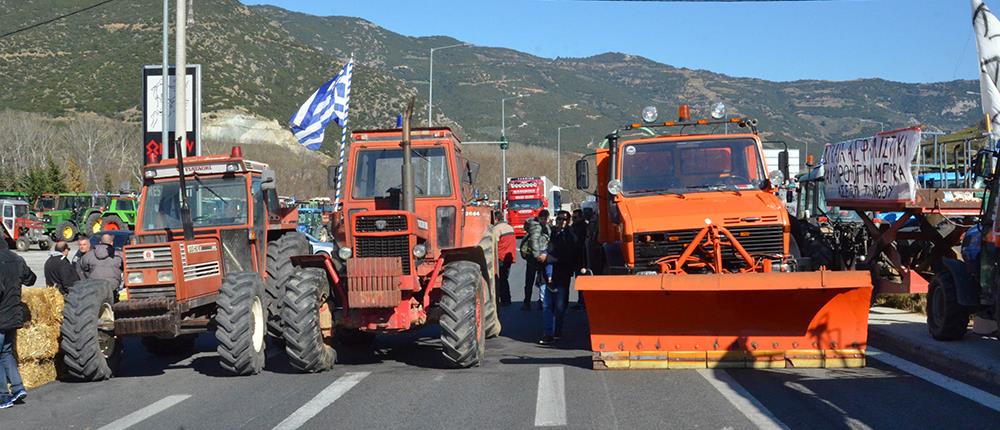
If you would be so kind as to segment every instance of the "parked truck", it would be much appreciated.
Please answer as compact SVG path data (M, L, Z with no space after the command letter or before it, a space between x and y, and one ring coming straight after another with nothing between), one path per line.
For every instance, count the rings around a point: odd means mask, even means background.
M504 208L507 218L507 222L514 228L516 237L521 237L525 236L524 224L526 220L536 217L541 210L547 209L552 215L561 208L561 189L555 187L546 176L538 177L520 177L508 179L507 184L506 197L504 201Z
M295 230L296 209L279 206L274 173L267 165L245 159L237 146L230 154L171 159L145 165L133 244L124 247L124 288L120 290L117 282L95 279L82 280L71 288L65 299L64 320L61 327L61 347L68 376L76 380L91 381L107 379L113 375L122 352L123 336L140 336L145 347L154 354L173 354L190 351L197 333L214 329L221 368L234 375L257 374L264 366L265 332L280 333L278 288L291 271L290 256L310 253L308 241Z
M799 271L795 243L790 233L790 218L775 192L778 185L769 178L755 121L743 118L691 120L688 106L680 107L678 121L656 122L653 108L645 110L642 123L626 125L607 136L607 145L592 154L597 171L598 243L603 259L604 274L577 277L576 288L586 296L594 368L600 369L740 367L853 367L864 366L871 281L867 272ZM577 162L576 184L579 189L590 189L590 156ZM725 124L743 129L739 134L720 133ZM787 155L782 156L780 169L788 178Z
M412 101L407 109L401 129L355 131L344 171L341 216L345 221L345 240L339 241L338 262L326 254L293 257L296 269L284 285L285 300L282 306L286 352L293 367L306 373L328 370L336 361L335 345L370 342L376 334L391 334L411 331L432 323L439 323L443 362L455 367L479 366L485 358L485 338L499 335L500 329L495 300L496 244L489 207L472 205L472 189L479 165L465 158L459 138L447 127L411 129Z

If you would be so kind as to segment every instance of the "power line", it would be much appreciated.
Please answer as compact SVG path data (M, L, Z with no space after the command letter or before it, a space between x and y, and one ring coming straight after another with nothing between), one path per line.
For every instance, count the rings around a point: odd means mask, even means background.
M26 31L48 24L61 20L86 11L87 11L101 6L116 0L104 0L95 4L53 18L48 20L29 25L6 33L0 34L0 39L4 38Z

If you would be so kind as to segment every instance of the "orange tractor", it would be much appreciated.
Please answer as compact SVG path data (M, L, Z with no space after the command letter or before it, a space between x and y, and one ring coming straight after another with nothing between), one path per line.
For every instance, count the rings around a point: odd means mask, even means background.
M778 184L770 181L755 120L739 118L690 120L688 106L681 106L678 121L655 122L655 109L646 108L642 123L631 124L608 135L606 146L592 155L596 158L599 231L596 245L603 266L602 275L577 277L576 288L586 296L594 368L816 367L864 367L871 280L866 272L797 271L803 265L790 231L790 218L776 194ZM589 162L586 157L577 162L576 182L579 189L590 189ZM719 133L723 125L747 129L737 134ZM787 179L787 152L780 163Z
M283 295L279 288L292 269L290 257L310 252L307 239L296 230L297 209L280 207L275 189L275 173L265 164L244 159L238 146L229 154L165 160L146 165L133 243L124 247L124 289L117 282L98 279L82 280L73 286L66 298L61 345L67 372L73 379L89 381L111 378L121 355L123 336L141 336L143 345L154 354L168 355L190 350L198 333L215 329L221 368L238 375L257 374L264 364L265 332L280 335L280 299Z
M334 365L336 354L332 344L367 343L378 333L400 333L438 322L444 359L452 367L478 366L484 359L486 338L499 335L500 325L496 311L494 278L497 256L489 209L472 205L472 185L479 166L463 157L460 141L448 128L409 129L411 104L401 129L355 131L344 171L343 199L339 217L345 221L337 257L319 255L292 257L297 268L284 285L285 297L282 309L286 350L292 366L303 372L320 372Z

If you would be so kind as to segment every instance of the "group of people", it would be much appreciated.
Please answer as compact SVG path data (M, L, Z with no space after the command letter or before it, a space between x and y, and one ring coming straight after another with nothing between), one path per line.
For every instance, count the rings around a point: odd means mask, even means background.
M596 221L594 213L589 207L572 211L560 211L556 213L554 226L549 223L550 212L542 209L536 217L525 222L524 227L526 234L521 243L519 253L526 262L526 272L522 310L530 310L534 290L538 288L539 306L543 311L543 335L539 342L545 346L561 338L564 317L568 307L571 281L574 276L586 273L592 268L590 250L595 239ZM498 249L500 257L499 278L497 289L497 301L500 306L507 306L511 304L510 290L508 278L515 256L515 240L513 229L505 223L498 223L497 228L500 236ZM584 308L584 299L580 292L577 307Z
M27 396L14 354L15 337L17 329L23 327L29 316L21 299L21 286L33 286L36 281L36 276L27 265L23 258L10 251L6 246L0 246L0 409L4 409L23 402ZM71 287L81 279L103 279L120 283L123 271L123 258L115 252L112 235L104 234L97 246L92 247L89 239L81 239L78 244L78 250L71 260L70 256L70 245L66 242L60 241L55 244L44 267L45 282L48 286L58 288L63 295L68 294Z

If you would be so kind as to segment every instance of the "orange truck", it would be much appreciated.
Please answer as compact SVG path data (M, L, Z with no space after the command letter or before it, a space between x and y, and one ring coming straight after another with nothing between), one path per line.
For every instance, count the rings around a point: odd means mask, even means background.
M678 121L658 122L644 111L644 122L627 125L609 135L604 147L576 162L576 187L589 190L591 156L596 167L599 236L603 270L601 275L577 277L576 286L586 297L595 369L742 367L864 367L871 280L867 272L798 271L798 250L790 233L790 219L768 175L756 121L740 118L691 120L688 106L681 106ZM742 129L739 134L720 133L723 126ZM787 171L787 155L782 158L781 169Z

